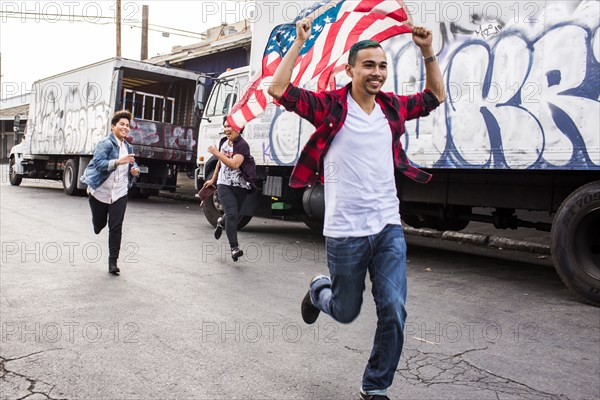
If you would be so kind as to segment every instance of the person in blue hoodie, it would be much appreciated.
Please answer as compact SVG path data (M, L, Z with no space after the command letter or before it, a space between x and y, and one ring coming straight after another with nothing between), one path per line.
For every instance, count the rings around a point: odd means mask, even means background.
M128 189L133 185L134 177L139 176L139 169L135 161L132 146L125 140L130 131L130 126L133 116L128 110L116 111L111 119L111 127L112 133L100 141L95 148L93 157L80 180L87 185L94 232L98 235L108 223L109 229L109 258L108 263L109 273L119 276L120 270L117 265L121 244L123 222L127 204Z

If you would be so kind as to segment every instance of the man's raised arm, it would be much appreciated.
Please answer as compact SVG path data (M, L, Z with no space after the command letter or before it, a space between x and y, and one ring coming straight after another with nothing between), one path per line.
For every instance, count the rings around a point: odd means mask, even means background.
M426 83L425 87L430 90L437 98L440 103L446 101L446 95L442 72L441 71L432 46L432 34L430 30L422 27L411 26L414 43L419 47L425 60L426 78Z
M290 49L285 55L273 76L273 80L268 89L268 93L277 100L281 97L287 88L291 80L293 68L302 48L310 36L311 32L312 18L309 17L297 22L296 27L296 38Z

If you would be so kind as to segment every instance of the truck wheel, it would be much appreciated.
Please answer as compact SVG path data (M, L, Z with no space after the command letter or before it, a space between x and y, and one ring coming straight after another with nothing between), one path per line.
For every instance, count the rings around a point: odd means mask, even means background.
M15 164L15 158L11 156L9 163L9 180L11 185L14 186L19 186L22 182L23 176L16 173Z
M64 191L67 195L72 196L80 195L84 192L77 188L78 172L78 160L74 159L69 159L65 165L63 173L63 187Z
M600 180L585 185L579 188L566 198L560 207L554 219L552 227L552 254L555 267L561 279L569 289L585 302L600 307Z
M218 195L216 191L214 194L204 200L203 204L203 208L204 214L209 223L214 227L216 227L218 218L222 216L224 212L222 207L218 200ZM241 216L236 229L240 230L246 226L251 220L253 216Z

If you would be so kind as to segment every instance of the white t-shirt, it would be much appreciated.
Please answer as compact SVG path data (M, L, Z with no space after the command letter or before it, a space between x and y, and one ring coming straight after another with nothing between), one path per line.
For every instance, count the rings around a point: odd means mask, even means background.
M243 179L240 169L233 169L221 162L218 175L217 185L221 184L240 187L247 189L251 188L250 184ZM227 158L232 159L234 155L233 152L233 145L230 145L228 140L225 140L220 148L220 152L226 156Z
M98 200L107 204L111 204L128 194L129 176L129 164L123 164L118 166L109 176L103 184L95 190L88 186L88 192ZM116 139L119 144L119 158L125 157L129 154L128 149L123 140ZM118 160L111 160L110 162L114 164Z
M401 224L394 172L391 128L379 104L375 103L375 107L370 115L364 112L349 94L348 99L348 113L343 126L333 140L324 160L325 217L323 235L329 237L361 237L380 233L387 224Z

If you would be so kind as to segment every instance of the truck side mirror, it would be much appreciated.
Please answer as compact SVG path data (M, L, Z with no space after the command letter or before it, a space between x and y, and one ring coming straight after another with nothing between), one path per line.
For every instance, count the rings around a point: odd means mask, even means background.
M200 79L197 85L194 96L194 102L198 111L200 115L202 115L205 107L205 100L206 88L205 83L203 78L201 82Z
M14 118L13 129L13 131L18 133L20 130L21 117L18 113Z

